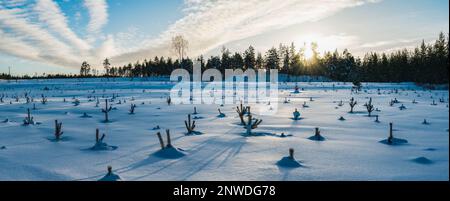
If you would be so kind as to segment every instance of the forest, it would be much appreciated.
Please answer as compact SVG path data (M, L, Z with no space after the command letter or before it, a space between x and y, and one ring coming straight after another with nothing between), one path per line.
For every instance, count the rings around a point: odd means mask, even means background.
M0 75L0 79L60 78L83 77L142 77L170 75L174 69L183 68L191 72L194 62L200 63L202 71L212 68L218 69L224 74L225 69L240 69L245 70L249 68L260 69L278 69L280 74L318 76L324 76L336 81L367 82L409 82L433 84L448 84L449 66L449 36L441 32L433 43L426 43L424 40L413 49L402 49L391 52L368 52L362 58L354 56L349 50L345 49L341 52L337 50L324 52L323 54L318 52L318 46L315 42L311 44L312 56L308 58L305 55L305 48L297 48L293 42L289 45L281 44L277 47L272 47L264 53L258 52L251 46L243 52L231 52L223 46L221 55L211 56L205 59L203 55L193 59L186 57L188 42L180 36L174 37L172 41L172 46L177 58L165 57L156 57L121 66L112 66L108 58L103 61L103 71L91 67L86 61L82 62L79 75L51 74L39 76L28 76L14 77L4 73Z

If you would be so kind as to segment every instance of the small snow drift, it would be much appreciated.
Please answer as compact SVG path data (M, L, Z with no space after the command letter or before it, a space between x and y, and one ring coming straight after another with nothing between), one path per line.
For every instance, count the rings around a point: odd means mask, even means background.
M425 165L434 163L433 162L433 161L425 157L420 157L413 159L411 161L419 164L423 164Z
M393 123L388 124L390 125L390 129L389 136L387 139L379 141L381 143L389 145L400 145L408 143L408 141L404 139L396 138L393 137Z
M112 167L110 166L109 165L107 169L108 171L108 172L104 177L97 181L122 181L121 177L118 175L113 173L112 171Z
M312 136L308 138L309 140L318 141L325 141L325 139L322 135L321 137L320 131L318 127L316 127L315 130L315 135Z
M153 154L153 155L161 158L172 159L180 158L186 155L182 152L183 151L179 149L174 147L171 143L170 130L168 129L166 129L167 142L167 145L165 145L160 132L157 133L158 138L161 146L161 149Z
M289 151L289 156L284 157L276 163L278 166L288 168L297 168L302 166L294 157L294 149L290 148Z

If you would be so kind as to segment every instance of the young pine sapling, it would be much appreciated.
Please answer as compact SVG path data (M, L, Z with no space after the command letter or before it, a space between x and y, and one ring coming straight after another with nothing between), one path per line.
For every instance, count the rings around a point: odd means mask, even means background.
M105 107L106 108L102 109L102 111L105 115L105 122L109 122L109 118L108 114L112 109L112 108L110 105L108 108L108 99L105 99Z
M56 141L59 141L64 132L62 132L62 122L58 122L58 120L55 120L55 133L54 133Z
M350 99L350 100L349 104L351 108L350 113L353 113L353 110L356 105L357 105L357 101L355 101L353 97Z

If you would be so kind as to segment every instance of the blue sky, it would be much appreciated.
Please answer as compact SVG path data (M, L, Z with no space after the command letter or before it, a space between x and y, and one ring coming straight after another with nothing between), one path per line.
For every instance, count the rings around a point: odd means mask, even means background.
M74 0L0 0L0 72L8 72L8 66L12 67L13 74L55 73L77 73L80 63L85 60L95 67L101 67L102 58L110 57L114 66L156 56L174 56L170 49L170 39L175 35L182 35L190 41L188 56L218 54L223 45L233 51L242 51L250 45L263 52L273 46L283 43L295 42L298 47L314 42L318 42L320 51L348 48L351 52L358 56L370 51L393 51L400 48L410 48L424 40L430 43L440 31L449 32L449 0L342 0L338 1L322 0L232 0L226 1L218 0Z

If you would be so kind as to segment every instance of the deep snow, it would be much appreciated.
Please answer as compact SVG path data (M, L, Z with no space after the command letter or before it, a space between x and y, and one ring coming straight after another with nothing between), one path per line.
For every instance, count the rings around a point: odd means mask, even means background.
M448 90L428 91L409 83L391 84L371 83L363 85L363 91L358 94L351 94L351 84L327 82L302 82L297 85L305 90L297 94L293 93L296 83L279 83L278 114L271 116L253 115L263 121L253 132L262 135L244 136L245 131L235 110L237 105L166 105L166 98L173 83L157 80L147 81L139 79L70 79L64 80L32 80L13 82L0 81L0 97L5 94L4 103L0 103L0 180L98 180L106 176L106 166L112 166L113 172L123 180L449 180ZM196 130L203 133L199 135L186 135L184 120L193 110L197 106ZM289 148L295 148L295 159L302 162L300 168L286 168L276 164L288 155ZM33 108L33 103L26 104L25 92L34 97L36 108L31 113L38 125L22 126L27 110ZM396 146L380 143L389 136L389 122L394 122L394 137L407 140L407 144ZM109 114L110 122L104 123L104 115L100 110L105 106L102 96L111 98L114 94L118 95L113 104L114 109ZM165 142L165 129L170 129L173 149L162 152L156 133L161 132ZM106 135L103 142L118 149L94 150L96 128ZM58 142L54 141L54 120L62 122L63 139ZM368 102L371 96L374 106L380 110L369 117L363 104ZM316 127L320 128L321 134L327 140L319 141L308 140ZM348 113L350 109L348 102L352 96L358 101L353 114ZM301 114L301 120L292 120L295 107ZM95 107L96 100L88 101L88 96L100 97L99 107ZM135 114L129 115L130 103L136 104ZM48 102L44 105L40 101L41 94L47 96ZM389 102L396 97L401 102L390 106ZM179 157L165 157L176 151ZM74 97L81 102L77 107L74 103ZM379 123L375 122L375 115L379 115ZM14 96L19 96L19 102L15 102ZM405 106L404 110L399 109L401 103ZM344 106L337 106L342 99ZM219 116L218 107L224 115ZM431 105L433 98L437 105ZM429 124L422 124L425 118ZM302 107L305 101L308 107ZM339 120L341 116L346 120Z

